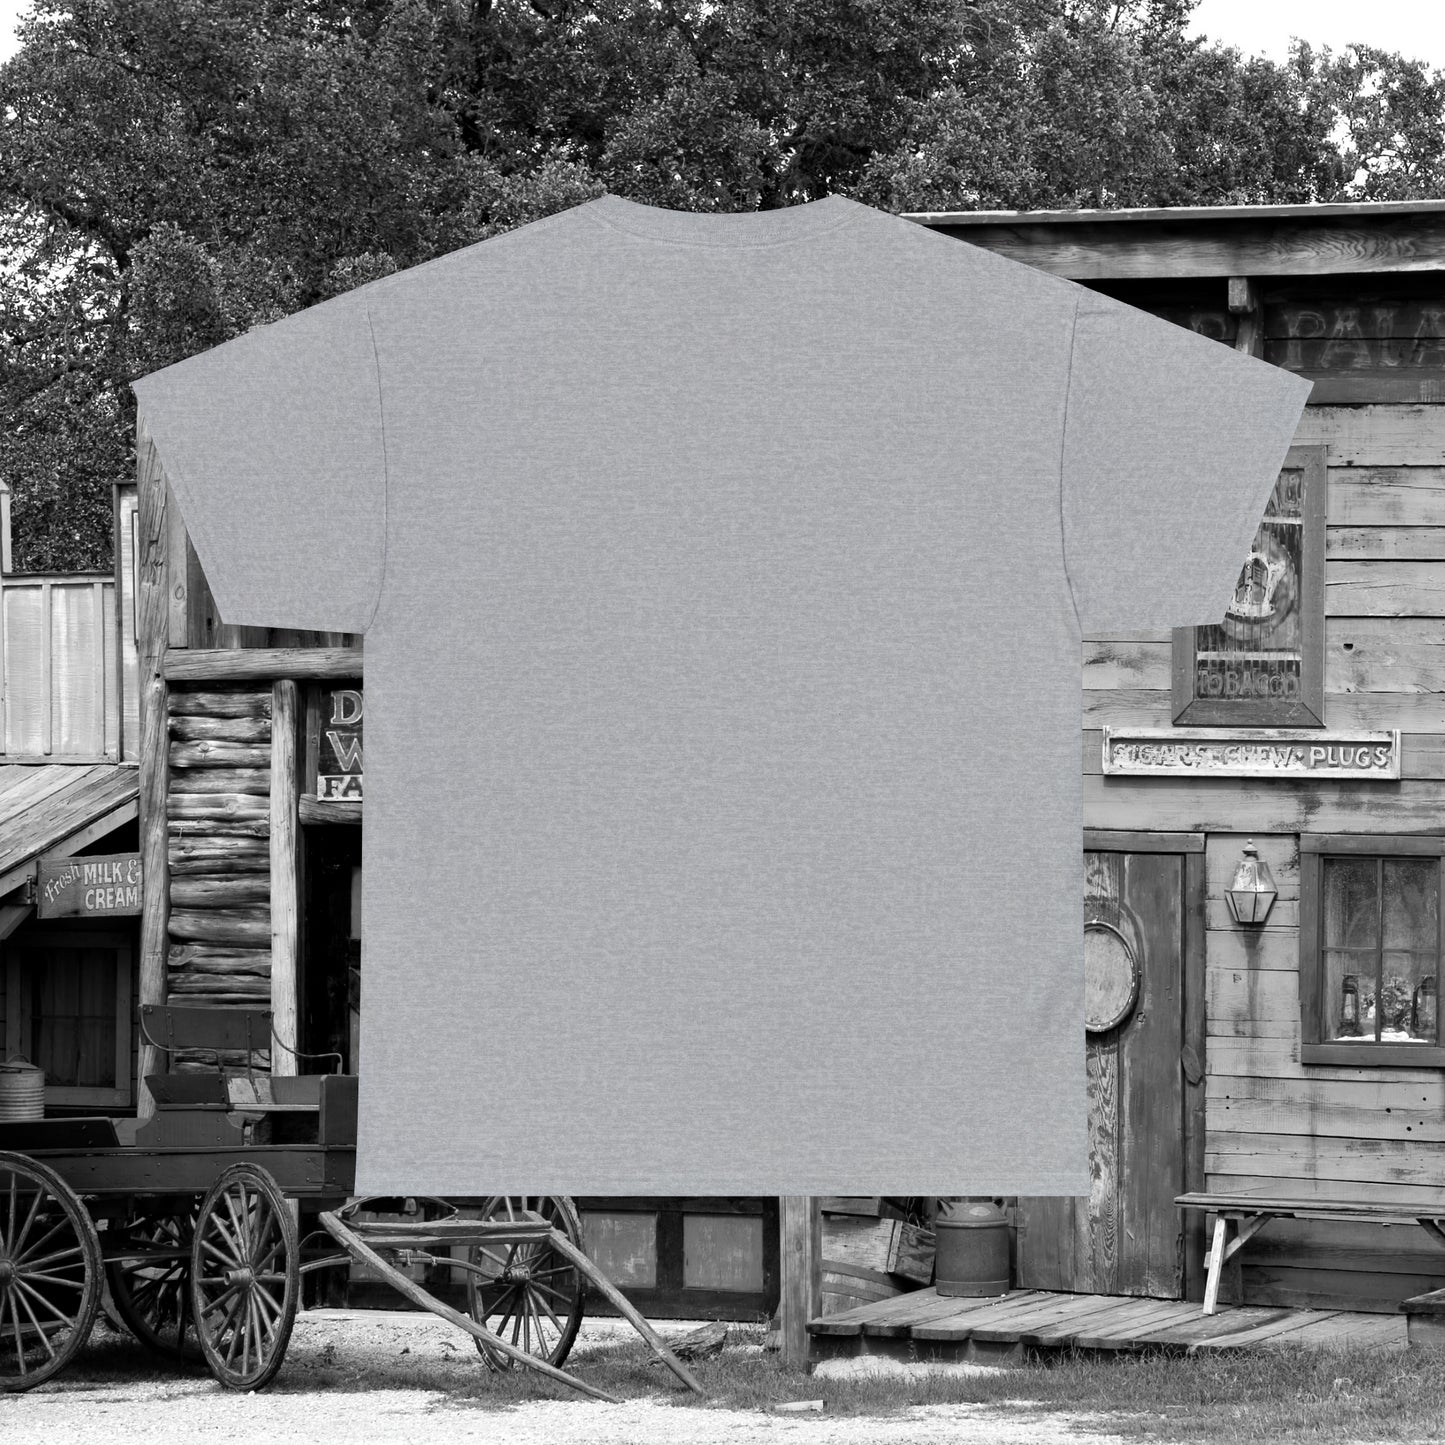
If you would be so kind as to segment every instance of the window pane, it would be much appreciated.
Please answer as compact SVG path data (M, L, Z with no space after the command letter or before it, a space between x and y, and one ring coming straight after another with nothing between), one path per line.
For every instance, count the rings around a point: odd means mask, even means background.
M1324 858L1323 878L1324 890L1324 928L1323 943L1326 949L1343 947L1368 949L1372 956L1378 940L1378 895L1377 862L1374 857Z
M1324 899L1323 942L1325 1038L1385 1043L1436 1042L1439 1036L1438 1010L1439 862L1433 858L1325 858L1323 869ZM1383 951L1378 952L1383 904Z
M1384 901L1385 912L1384 945L1386 949L1404 949L1422 951L1433 957L1438 947L1438 892L1439 862L1433 858L1419 859L1386 858L1383 864Z
M48 1086L116 1088L116 954L112 948L49 947L24 949L22 964L31 999L31 1061L44 1070Z
M1386 859L1384 865L1385 946L1381 994L1382 1042L1435 1042L1437 1026L1435 992L1438 967L1438 895L1439 865L1436 859Z
M1434 1042L1436 1027L1434 1000L1436 965L1433 959L1412 953L1387 951L1384 956L1384 979L1380 995L1382 1016L1381 1042Z
M1325 1041L1374 1041L1374 950L1364 954L1332 949L1324 953Z

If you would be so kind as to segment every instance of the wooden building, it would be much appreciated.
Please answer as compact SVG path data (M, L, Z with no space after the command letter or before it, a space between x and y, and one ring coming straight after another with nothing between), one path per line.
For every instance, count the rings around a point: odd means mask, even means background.
M1445 1045L1438 1009L1445 816L1445 201L1413 203L1049 213L947 213L911 217L945 234L1082 283L1316 381L1304 418L1226 617L1211 627L1086 637L1082 656L1086 961L1098 989L1121 980L1123 1021L1088 1035L1093 1193L1084 1200L1017 1200L1017 1282L1025 1287L1180 1298L1201 1297L1206 1217L1172 1203L1184 1191L1238 1192L1445 1209ZM1378 1310L1445 1284L1445 1254L1422 1228L1330 1219L1279 1219L1247 1243L1225 1275L1224 1300ZM1278 892L1262 924L1236 921L1227 893L1251 843Z
M0 1062L19 1057L45 1072L44 1106L53 1112L135 1111L138 970L137 927L142 892L134 857L137 846L137 715L133 572L130 547L117 546L114 573L16 574L12 571L8 488L0 482ZM132 534L134 488L116 488L114 521L118 539Z
M1017 1283L1033 1288L1185 1298L1202 1292L1206 1217L1173 1204L1185 1190L1239 1188L1416 1205L1445 1187L1445 1046L1437 1006L1445 831L1445 203L1054 214L942 214L912 220L1076 280L1316 380L1314 393L1228 616L1212 627L1085 639L1082 747L1086 818L1085 946L1092 972L1121 985L1120 1020L1089 1035L1094 1192L1083 1200L1015 1200ZM135 516L139 848L146 876L134 992L138 1001L272 1006L280 1041L358 1069L356 1016L365 992L359 919L365 677L358 637L236 628L219 616L148 436L139 434ZM587 1201L591 1248L657 1312L752 1312L778 1296L778 1200ZM1224 1298L1381 1309L1445 1283L1445 1255L1422 1231L1348 1222L1280 1220L1245 1246ZM1236 922L1227 893L1250 844L1272 874L1278 896L1261 924ZM126 1085L146 1113L143 1079L155 1061L146 1047ZM295 1073L297 1058L278 1047L272 1069Z

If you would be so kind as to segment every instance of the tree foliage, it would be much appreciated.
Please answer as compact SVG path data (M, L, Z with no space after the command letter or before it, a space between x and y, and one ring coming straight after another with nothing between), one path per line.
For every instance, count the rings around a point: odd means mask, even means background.
M1299 43L1284 66L1186 36L1192 0L273 0L38 0L19 53L0 70L0 397L9 423L0 439L0 475L13 487L17 565L34 570L109 565L111 481L129 474L133 378L359 284L610 190L652 204L700 211L777 207L838 191L891 210L1169 205L1417 197L1445 186L1445 74L1365 46L1333 55Z

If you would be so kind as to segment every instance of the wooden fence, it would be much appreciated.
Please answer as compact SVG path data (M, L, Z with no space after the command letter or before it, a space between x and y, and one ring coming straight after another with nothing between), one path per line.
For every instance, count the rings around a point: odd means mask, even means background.
M115 577L110 574L83 574L6 576L0 583L0 760L93 761L135 756L138 737L134 633L128 597L121 617L117 618Z

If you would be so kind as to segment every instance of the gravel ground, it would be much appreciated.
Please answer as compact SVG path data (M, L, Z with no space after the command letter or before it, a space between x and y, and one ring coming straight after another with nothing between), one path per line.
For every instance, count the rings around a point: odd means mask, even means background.
M306 1442L310 1445L348 1445L352 1442L495 1442L510 1445L750 1445L761 1441L803 1445L1119 1445L1121 1436L1097 1433L1089 1417L972 1405L921 1406L886 1416L779 1415L767 1411L677 1406L670 1387L660 1381L653 1396L614 1405L584 1399L530 1398L521 1391L512 1404L498 1403L495 1378L486 1374L465 1335L430 1315L373 1311L314 1311L299 1315L283 1370L273 1385L255 1396L227 1392L202 1372L155 1369L150 1356L99 1322L89 1347L60 1379L23 1395L0 1396L0 1440L6 1445L53 1445L95 1441L110 1445L192 1445L196 1442ZM602 1319L585 1323L568 1365L585 1372L588 1353L605 1348L628 1326ZM657 1326L663 1334L686 1334L692 1324L665 1322Z

